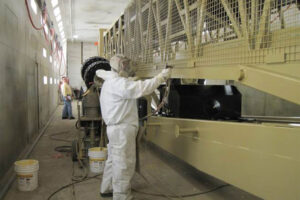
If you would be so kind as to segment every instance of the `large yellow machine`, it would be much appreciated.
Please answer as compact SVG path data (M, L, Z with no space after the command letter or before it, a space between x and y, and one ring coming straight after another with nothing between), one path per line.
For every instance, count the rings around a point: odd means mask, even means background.
M145 78L152 77L168 64L173 66L172 78L189 79L200 79L231 80L279 97L300 105L300 2L296 0L134 0L127 8L124 13L104 36L104 30L100 30L99 55L108 58L117 53L125 54L135 62L138 76ZM200 170L265 199L300 199L300 128L295 124L267 122L255 123L248 123L178 118L156 116L147 119L147 138L155 144Z

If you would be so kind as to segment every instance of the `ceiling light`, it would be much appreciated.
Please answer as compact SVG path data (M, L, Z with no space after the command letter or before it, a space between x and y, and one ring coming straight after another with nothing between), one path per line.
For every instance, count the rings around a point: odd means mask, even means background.
M60 13L60 8L58 7L56 7L53 12L55 16L55 17L59 15Z
M37 14L37 5L35 1L36 0L31 0L31 7L35 14Z
M78 35L74 35L73 38L77 39L78 37Z
M63 27L63 23L61 22L59 22L58 25L59 29L61 27Z
M47 58L45 57L47 57L47 52L45 48L43 48L43 57Z
M48 28L45 24L45 29L44 27L45 31L45 32L48 36Z
M300 123L290 123L289 125L293 126L300 127Z
M58 0L51 0L51 3L53 8L57 6L58 4Z
M56 20L57 22L61 21L61 14L60 14L56 16Z
M47 85L47 76L44 76L43 79L44 85Z

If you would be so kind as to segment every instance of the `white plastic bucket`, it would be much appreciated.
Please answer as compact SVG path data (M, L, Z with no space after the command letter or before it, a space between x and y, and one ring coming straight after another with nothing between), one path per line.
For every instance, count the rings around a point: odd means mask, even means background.
M17 174L18 189L21 191L31 191L35 190L38 186L38 177L39 163L37 160L33 160L29 159L27 160L23 160L17 161L13 164L15 164L15 170Z
M90 148L88 151L89 161L90 167L90 171L94 173L103 173L105 161L107 157L107 149L102 147L93 147L95 148Z

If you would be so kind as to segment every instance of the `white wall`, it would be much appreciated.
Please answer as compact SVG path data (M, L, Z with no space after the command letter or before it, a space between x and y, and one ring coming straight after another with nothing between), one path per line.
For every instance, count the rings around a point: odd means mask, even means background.
M81 42L68 42L67 50L68 64L68 70L67 75L69 78L71 87L79 89L83 83L83 81L81 75L81 66L82 68L81 59ZM83 61L90 57L98 55L97 50L97 46L93 45L95 43L83 42Z

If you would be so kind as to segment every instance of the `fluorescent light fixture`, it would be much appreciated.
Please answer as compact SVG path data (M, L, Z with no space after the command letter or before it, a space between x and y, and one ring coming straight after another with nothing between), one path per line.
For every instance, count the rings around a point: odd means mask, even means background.
M62 32L64 28L63 27L62 25L60 28L59 26L59 32Z
M59 29L61 26L63 29L63 24L61 20L58 24Z
M300 123L290 123L289 125L297 127L300 127Z
M57 6L58 4L58 0L51 0L51 3L53 8Z
M53 11L55 17L59 15L60 13L60 8L58 7L56 7Z
M78 38L78 35L73 35L73 38L76 38L74 39Z
M43 55L46 59L47 55L47 52L45 48L43 48Z
M43 80L44 85L47 85L47 76L45 76L44 75Z
M37 5L35 1L36 0L31 0L31 7L35 14L37 14Z
M50 81L49 81L52 86L53 81L51 76L50 79Z
M61 21L61 14L60 14L56 16L56 20L57 22Z
M52 56L50 56L49 59L50 63L52 63Z
M44 28L47 35L48 35L48 31L49 33L47 25L43 26L46 28Z

